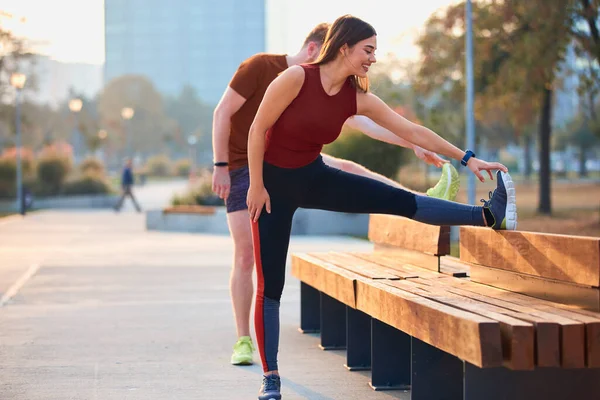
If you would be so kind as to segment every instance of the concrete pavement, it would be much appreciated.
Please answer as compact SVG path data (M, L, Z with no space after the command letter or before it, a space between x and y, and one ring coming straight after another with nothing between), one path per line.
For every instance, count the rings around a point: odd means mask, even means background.
M0 400L127 399L256 399L262 372L260 366L234 367L228 363L235 337L228 285L232 246L228 236L145 232L143 214L100 212L42 212L29 215L23 220L16 218L0 221L0 295L4 303L0 308ZM280 361L284 400L391 399L409 399L409 394L402 392L374 392L368 386L369 374L344 370L345 353L320 351L317 336L300 334L297 330L299 319L299 282L289 275L282 300ZM290 251L368 250L373 247L366 242L348 238L294 237Z

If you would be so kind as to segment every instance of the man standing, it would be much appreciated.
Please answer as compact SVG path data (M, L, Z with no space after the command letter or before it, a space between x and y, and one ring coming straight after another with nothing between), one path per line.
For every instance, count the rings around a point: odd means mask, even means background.
M142 211L139 205L134 196L132 189L134 182L134 178L132 170L132 163L131 159L126 159L125 165L122 172L121 180L122 194L118 202L115 207L115 211L119 212L123 204L125 197L129 196L131 199L138 213Z
M246 198L249 186L249 176L247 152L248 133L263 97L270 83L282 72L291 66L311 62L317 59L329 27L325 22L316 26L307 36L301 49L296 55L257 54L244 61L237 70L214 112L213 125L213 148L214 156L213 191L226 201L228 225L234 242L234 260L230 280L230 289L237 330L238 340L234 346L231 363L235 365L252 365L254 347L250 335L249 321L254 290L252 279L254 260L250 219L246 204ZM459 186L458 175L453 167L435 154L405 141L363 116L356 116L349 119L346 124L378 140L412 149L419 158L438 167L444 166L442 178L436 187L428 191L429 195L454 200ZM353 162L323 155L326 164L339 169L378 180L390 185L406 189L396 182L373 172Z

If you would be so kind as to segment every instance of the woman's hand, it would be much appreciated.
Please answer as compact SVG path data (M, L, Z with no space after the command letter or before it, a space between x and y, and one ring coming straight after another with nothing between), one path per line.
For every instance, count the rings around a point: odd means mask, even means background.
M508 172L508 168L502 164L497 162L489 162L473 157L471 157L467 163L467 167L476 175L481 182L484 182L485 179L481 173L481 171L487 171L489 175L491 180L494 180L492 170L500 170L504 172Z
M256 188L254 188L251 186L248 191L247 198L247 204L251 221L257 222L259 218L264 207L266 207L266 211L271 214L271 208L270 197L265 187L263 186Z
M420 159L427 163L439 168L443 166L444 163L448 163L448 161L443 159L433 152L424 149L414 144L414 148L413 150L416 156Z

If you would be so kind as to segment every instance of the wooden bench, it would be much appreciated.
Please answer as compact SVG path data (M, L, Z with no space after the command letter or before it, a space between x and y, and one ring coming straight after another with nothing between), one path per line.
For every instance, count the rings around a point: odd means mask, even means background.
M510 284L510 275L525 276L538 282L551 279L553 285L566 285L589 291L598 290L597 278L600 273L600 239L571 237L561 237L568 245L563 249L557 236L519 232L498 232L477 228L461 228L461 260L449 256L449 228L430 226L399 217L375 215L370 218L369 237L376 247L373 253L297 253L292 255L292 274L301 281L301 312L300 331L305 332L320 332L320 347L324 349L346 349L346 367L350 370L371 369L371 386L375 389L411 389L411 399L565 399L600 399L600 314L592 302L581 302L577 295L573 305L564 294L558 297L551 294L537 297L519 293ZM496 287L489 271L503 274L504 281Z
M178 206L174 206L163 209L163 214L191 214L210 215L214 215L216 212L216 207L212 206L192 205L180 205Z

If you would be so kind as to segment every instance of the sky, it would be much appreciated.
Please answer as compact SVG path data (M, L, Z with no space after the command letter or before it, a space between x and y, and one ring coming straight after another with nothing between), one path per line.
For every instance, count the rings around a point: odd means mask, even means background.
M319 22L332 22L338 17L344 14L352 14L372 24L378 33L378 53L380 57L390 53L401 59L415 59L418 55L418 50L413 44L413 40L430 14L440 8L456 2L455 0L422 0L417 2L397 0L267 0L267 52L293 53L298 49L307 33ZM103 0L0 0L0 10L10 13L13 17L1 16L3 25L22 35L34 39L39 46L37 50L59 61L98 64L104 63L104 17Z

